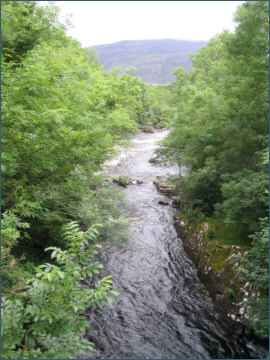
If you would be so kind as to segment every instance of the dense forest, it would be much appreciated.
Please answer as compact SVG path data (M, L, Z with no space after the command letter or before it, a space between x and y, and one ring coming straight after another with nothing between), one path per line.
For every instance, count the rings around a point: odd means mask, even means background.
M118 68L106 73L98 61L95 52L82 48L77 41L67 36L65 26L58 21L58 12L56 6L40 7L35 1L1 1L2 139L1 169L2 173L1 244L2 276L2 358L14 359L43 358L75 358L95 346L82 336L88 324L83 315L86 308L111 304L119 294L113 289L110 275L97 281L91 289L84 286L85 279L95 277L102 265L94 259L104 239L120 243L127 239L127 225L120 218L123 197L100 172L105 160L116 154L117 145L127 144L131 134L137 133L143 124L161 124L171 126L171 131L161 150L167 160L188 166L188 174L175 180L181 215L193 222L208 220L225 230L229 227L231 236L227 241L249 247L248 257L240 259L242 275L256 285L261 295L247 302L253 326L258 335L265 338L268 334L269 245L268 240L268 60L268 1L245 2L238 10L236 16L237 27L235 34L225 32L211 40L192 57L194 70L187 73L181 68L175 70L176 81L168 86L148 86L137 77L132 77L128 71L120 75Z

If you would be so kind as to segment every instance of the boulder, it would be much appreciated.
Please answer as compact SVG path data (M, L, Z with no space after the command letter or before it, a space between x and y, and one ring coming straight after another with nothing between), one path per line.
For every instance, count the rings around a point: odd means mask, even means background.
M120 176L117 178L113 178L113 182L114 182L123 187L125 187L131 183L132 181L132 179L128 176Z
M148 133L152 133L154 132L154 128L150 125L144 125L140 128L142 132Z
M135 185L142 184L143 182L143 181L135 179L133 179L128 176L121 176L117 178L113 178L113 182L114 182L123 187L127 187L129 185Z
M171 184L166 183L165 180L161 179L157 179L152 182L155 184L158 191L158 192L169 195L173 192L174 188Z
M157 162L157 158L153 156L154 157L151 157L148 161L151 163L156 163Z

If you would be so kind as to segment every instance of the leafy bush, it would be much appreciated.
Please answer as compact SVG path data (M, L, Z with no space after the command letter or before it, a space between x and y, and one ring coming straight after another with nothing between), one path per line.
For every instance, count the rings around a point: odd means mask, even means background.
M172 102L171 95L172 91L170 86L162 85L157 85L153 86L149 85L148 90L151 101L149 108L149 118L153 124L160 124L167 125L171 122L174 115L174 108L171 102Z
M7 211L3 213L1 223L1 287L3 294L7 295L9 296L18 292L21 288L21 283L28 274L29 273L18 264L25 258L23 254L19 259L13 256L12 252L12 248L18 244L21 234L21 230L29 228L29 224L20 220L12 211Z
M51 256L57 265L49 263L39 266L34 277L26 281L23 293L12 299L2 298L1 326L2 332L2 358L17 359L35 358L40 359L65 358L71 359L92 349L94 345L83 337L84 330L88 326L88 322L83 315L83 311L90 306L94 307L112 303L114 297L118 295L117 291L111 289L110 275L95 283L95 289L85 288L80 282L98 273L102 265L94 261L90 262L96 255L101 245L96 242L98 234L97 225L93 226L84 232L80 231L78 223L72 222L64 227L63 237L67 245L67 251L52 246L45 251L52 251Z
M249 237L252 239L252 247L247 257L239 259L243 266L242 272L251 283L255 284L255 288L257 293L255 298L248 299L247 305L249 310L250 318L252 324L257 334L262 337L268 338L269 334L269 229L268 218L261 220L261 229ZM260 296L257 295L259 291Z
M266 191L268 184L268 174L264 171L257 172L253 171L244 171L240 173L236 173L228 182L222 184L222 192L225 199L217 208L225 215L225 220L227 223L240 226L243 230L244 234L249 234L259 229L259 224L258 219L261 218L267 214L267 208L268 198Z

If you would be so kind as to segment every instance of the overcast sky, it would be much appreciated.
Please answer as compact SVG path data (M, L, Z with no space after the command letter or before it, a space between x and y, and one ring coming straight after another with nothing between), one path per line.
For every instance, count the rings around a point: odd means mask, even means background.
M193 40L208 40L225 29L233 32L234 28L233 15L238 5L244 1L56 1L54 2L61 10L61 18L64 22L65 15L72 14L71 21L74 27L68 31L68 34L80 41L83 47L94 45L110 43L125 40L156 39L163 39L167 38Z

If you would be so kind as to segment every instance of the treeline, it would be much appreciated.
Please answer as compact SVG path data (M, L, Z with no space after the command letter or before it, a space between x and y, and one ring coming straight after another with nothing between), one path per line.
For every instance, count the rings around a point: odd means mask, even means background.
M257 333L263 337L268 337L269 244L268 239L268 172L269 164L268 139L269 89L268 85L269 79L269 45L268 41L269 23L269 3L265 1L248 1L238 8L235 18L237 26L234 34L224 32L211 40L192 57L194 70L186 74L180 67L175 72L177 78L174 84L174 104L177 110L177 115L173 123L172 130L166 142L168 156L179 163L188 166L189 170L187 175L178 179L177 184L182 214L192 221L216 220L230 227L236 239L244 239L247 246L251 246L248 257L241 260L242 266L241 270L250 282L256 286L260 296L255 299L249 299L248 304L252 323Z
M131 77L127 72L119 77L117 71L106 73L98 62L94 53L82 48L78 42L66 36L64 26L58 22L56 6L40 7L33 1L1 1L2 107L2 254L2 358L74 358L93 346L80 336L87 325L82 315L84 308L108 302L117 294L111 287L109 278L102 279L94 289L82 289L81 281L97 273L101 265L95 262L89 264L89 259L98 252L98 234L111 240L125 238L125 225L119 221L121 196L99 173L105 160L114 154L114 147L127 138L128 134L137 132L142 123L157 123L166 119L159 104L151 105L156 90L150 90L138 77ZM46 251L46 247L52 250L52 260ZM93 224L100 224L98 230Z

